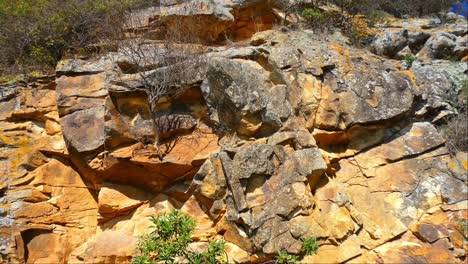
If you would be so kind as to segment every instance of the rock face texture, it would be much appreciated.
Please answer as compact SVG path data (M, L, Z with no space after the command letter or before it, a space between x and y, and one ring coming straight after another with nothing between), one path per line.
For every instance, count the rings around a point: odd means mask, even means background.
M394 27L381 30L368 50L354 47L338 32L324 38L308 30L271 30L278 12L266 2L181 1L151 12L144 32L148 38L163 38L156 29L169 28L180 22L196 27L193 32L206 45L217 41L223 33L235 40L246 40L237 45L205 46L203 63L180 94L159 100L156 120L152 115L146 93L137 83L141 75L125 71L125 59L118 51L90 60L63 60L57 67L56 74L0 87L0 257L7 262L48 263L120 263L130 261L139 237L149 231L151 217L177 208L197 221L193 239L199 243L215 238L225 238L229 263L256 263L271 260L279 250L299 255L303 238L316 236L320 246L317 254L304 257L303 263L465 263L467 254L468 192L468 153L449 153L438 125L444 117L455 114L454 104L467 77L466 48L460 40L467 32L456 15L450 22L428 28L426 20L396 21ZM407 47L406 51L418 57L411 67L395 59ZM154 67L147 74L160 74L167 69ZM155 126L160 132L158 145L154 143ZM462 62L447 61L447 56L458 56ZM256 24L249 20L252 14L258 14ZM192 47L190 42L180 46Z

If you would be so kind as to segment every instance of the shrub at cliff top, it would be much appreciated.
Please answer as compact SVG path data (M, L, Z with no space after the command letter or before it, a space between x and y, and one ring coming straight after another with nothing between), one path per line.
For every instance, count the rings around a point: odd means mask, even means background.
M45 66L54 67L56 63L68 51L76 51L107 36L115 33L110 32L119 28L119 24L123 23L122 14L130 8L138 6L150 0L18 0L1 0L0 5L0 63L1 69L0 74L10 71L25 72L35 69L44 69Z

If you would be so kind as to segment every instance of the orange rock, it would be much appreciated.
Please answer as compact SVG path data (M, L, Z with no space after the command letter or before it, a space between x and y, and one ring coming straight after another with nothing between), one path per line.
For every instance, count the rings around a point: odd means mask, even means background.
M193 233L193 239L198 240L208 237L210 237L216 234L216 230L214 228L214 224L212 220L209 216L201 207L201 205L193 195L189 200L185 202L180 211L192 217L196 222L196 227Z
M130 261L136 247L138 239L134 237L124 233L110 230L106 230L92 238L73 252L72 251L70 261L74 263L117 263L128 262Z
M112 217L116 215L124 213L127 211L137 207L150 198L149 194L141 190L134 187L109 183L105 183L99 192L98 201L99 210L98 210L100 214L106 217Z
M27 250L27 263L59 263L63 261L67 257L66 246L63 245L68 242L59 234L51 233L50 231L36 230L28 230L22 234L23 238L27 244L26 248Z

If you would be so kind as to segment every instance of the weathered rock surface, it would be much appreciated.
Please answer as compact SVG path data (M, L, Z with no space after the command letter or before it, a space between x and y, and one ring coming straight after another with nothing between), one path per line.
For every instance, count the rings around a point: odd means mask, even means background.
M348 39L338 32L322 37L309 30L271 29L277 13L268 1L203 1L166 1L161 9L149 9L142 36L160 40L168 31L187 25L202 42L219 44L224 34L235 40L251 40L230 46L182 43L177 47L199 49L205 52L197 70L179 80L188 87L164 95L157 104L157 113L151 113L146 93L141 84L143 76L163 76L171 67L160 67L158 57L144 65L149 69L141 73L130 72L129 59L118 52L87 60L64 60L57 65L56 76L45 76L33 82L0 86L0 254L2 261L36 263L120 263L130 261L139 237L150 231L150 218L177 208L197 220L192 248L204 248L210 239L225 238L229 263L255 263L271 260L280 249L296 255L301 251L302 238L316 236L320 247L316 255L304 257L303 263L465 263L467 255L467 178L468 161L466 153L449 153L439 127L445 117L457 114L456 106L464 100L460 95L467 72L466 62L450 62L447 57L466 58L466 46L461 40L468 32L460 17L448 15L443 22L424 19L397 20L376 35L370 51L350 46ZM417 60L406 66L399 61L406 54L417 55ZM159 132L159 142L155 144L155 126Z

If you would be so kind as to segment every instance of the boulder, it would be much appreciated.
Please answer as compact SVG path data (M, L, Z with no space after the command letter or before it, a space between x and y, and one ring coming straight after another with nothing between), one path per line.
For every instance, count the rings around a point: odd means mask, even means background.
M71 260L75 263L114 263L129 262L132 257L138 241L138 239L130 235L117 231L108 230L96 235L84 244L79 247L78 249L71 253Z
M285 99L283 94L282 98L276 95L276 92L281 93L281 90L273 89L268 72L257 63L252 61L237 59L230 60L226 59L216 58L211 61L207 74L207 78L203 82L201 89L210 111L210 118L220 129L233 130L247 136L259 135L276 130L281 126L281 118L287 117L290 111L286 105L284 111L280 108Z
M413 54L417 54L422 48L426 42L430 37L430 33L423 31L408 31L408 46Z
M84 110L78 111L61 118L61 124L65 139L71 148L72 148L79 152L84 152L95 151L102 147L105 141L104 122L104 107L98 107L96 108L91 108Z
M375 54L383 56L390 58L394 57L398 52L408 45L408 30L394 31L390 30L386 30L376 37L371 45L371 51Z
M418 106L416 113L419 116L423 116L427 114L430 109L446 109L450 111L454 111L453 106L458 104L457 96L461 90L466 70L468 69L466 63L453 63L445 61L434 61L431 63L417 62L413 63L411 70L414 81L417 86L419 91L417 93L421 95L422 101Z
M413 84L407 75L394 71L387 71L381 68L374 68L358 62L350 64L351 70L346 73L341 80L337 80L332 73L326 74L323 85L326 92L326 97L321 99L315 119L316 127L327 130L344 130L354 125L381 122L407 114L410 110L413 104ZM339 67L336 72L347 70L343 67Z
M458 37L456 41L455 46L453 50L453 54L460 60L464 60L462 59L468 56L468 46L465 38L463 37Z
M99 192L98 199L98 212L105 217L115 217L115 215L121 214L126 212L139 206L145 201L149 200L150 196L143 191L133 187L129 186L115 184L109 183L105 183Z
M440 32L431 36L427 41L422 50L418 53L418 57L424 58L426 57L430 59L446 59L453 54L453 50L456 45L456 41L457 37L452 34Z

